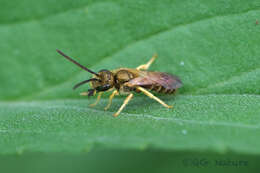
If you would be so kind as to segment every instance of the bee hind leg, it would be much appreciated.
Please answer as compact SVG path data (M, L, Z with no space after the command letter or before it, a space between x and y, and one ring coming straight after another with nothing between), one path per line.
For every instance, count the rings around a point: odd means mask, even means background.
M145 89L141 87L137 87L138 90L142 92L146 95L152 99L156 100L158 102L164 106L164 107L169 108L173 108L173 106L168 105L161 100L157 97L155 96L151 93Z
M109 109L110 105L111 106L113 98L114 98L114 96L119 94L117 90L114 90L110 96L109 97L109 101L108 105L103 109L105 110Z
M159 55L155 54L154 54L152 58L145 64L141 65L136 68L138 70L147 70L157 57Z
M95 103L88 105L91 107L93 107L97 105L100 100L103 93L104 92L99 92L97 98L97 99Z
M124 102L119 109L119 110L112 116L117 117L124 108L132 98L133 96L132 92L131 95L130 93L127 97L124 101Z

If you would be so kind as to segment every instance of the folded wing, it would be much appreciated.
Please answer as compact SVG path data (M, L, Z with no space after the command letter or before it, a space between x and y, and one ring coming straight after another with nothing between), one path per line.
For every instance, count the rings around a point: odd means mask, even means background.
M168 90L176 89L181 87L182 86L182 82L181 81L177 76L162 72L157 72L143 71L139 73L140 76L129 81L128 84L132 86L142 86L144 87L152 85L159 86L161 86Z

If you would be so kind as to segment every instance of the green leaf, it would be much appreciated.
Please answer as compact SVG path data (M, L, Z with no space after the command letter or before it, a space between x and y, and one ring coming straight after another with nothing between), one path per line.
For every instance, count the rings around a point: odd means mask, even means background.
M260 153L259 145L260 141L255 140L258 130L260 98L258 96L224 95L210 95L206 96L178 96L174 100L166 99L169 104L175 104L175 110L167 110L154 102L142 97L135 98L118 118L111 116L118 106L113 106L109 112L104 112L102 108L106 105L106 100L102 100L100 105L95 108L88 108L89 101L77 100L47 101L0 103L1 127L1 139L0 148L3 148L2 152L12 153L18 149L33 151L68 151L79 152L97 147L101 147L141 149L151 148L171 150L189 150L194 151L208 150L223 153L230 151L241 153ZM114 105L121 105L122 98L114 100ZM15 139L16 143L10 143L10 138ZM240 136L244 136L242 141Z
M247 1L233 0L214 0L174 1L170 0L160 1L139 0L123 1L116 0L82 1L34 1L30 0L18 1L1 0L0 5L0 82L0 153L48 152L48 153L61 151L75 153L97 149L152 149L176 152L188 151L193 152L245 154L251 156L260 154L260 128L260 63L259 59L260 27L258 23L260 12L260 3L256 0ZM62 58L54 49L60 49L94 71L124 67L134 68L147 62L154 53L160 55L149 70L168 72L179 76L184 84L177 94L169 96L157 95L169 105L174 105L174 109L169 110L143 95L136 94L117 119L112 116L123 102L125 96L118 96L113 100L113 104L108 112L103 110L107 103L109 92L102 98L100 104L93 108L87 106L96 100L79 96L80 92L88 90L87 85L74 92L71 88L75 83L89 78L91 75Z

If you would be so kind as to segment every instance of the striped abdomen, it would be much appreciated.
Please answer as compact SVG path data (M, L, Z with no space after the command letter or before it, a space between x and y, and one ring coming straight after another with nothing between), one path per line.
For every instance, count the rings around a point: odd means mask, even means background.
M154 85L149 85L147 86L142 86L145 88L151 91L158 92L156 93L168 94L172 94L177 90L175 89L168 89L162 86Z

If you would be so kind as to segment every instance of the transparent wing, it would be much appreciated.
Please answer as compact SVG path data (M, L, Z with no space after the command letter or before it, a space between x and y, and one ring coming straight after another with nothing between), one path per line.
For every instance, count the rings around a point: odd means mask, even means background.
M132 85L133 86L144 86L153 85L162 86L165 88L170 90L179 88L182 86L182 82L181 81L177 76L162 72L154 72L144 71L140 71L139 74L140 76L129 81L128 83Z

